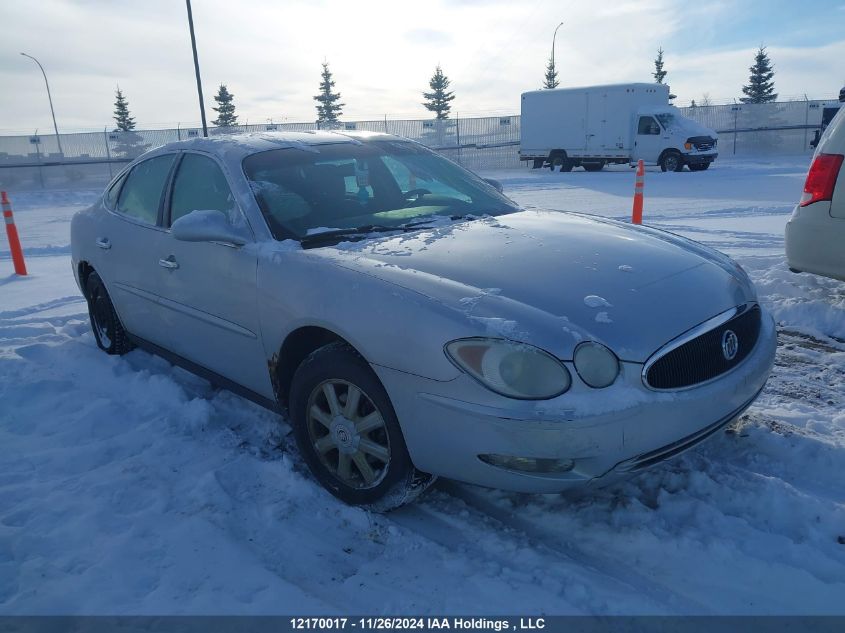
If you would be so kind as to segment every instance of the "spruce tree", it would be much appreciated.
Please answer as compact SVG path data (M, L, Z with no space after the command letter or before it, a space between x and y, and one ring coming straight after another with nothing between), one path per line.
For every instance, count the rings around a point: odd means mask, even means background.
M429 85L432 91L422 93L426 101L422 103L428 110L436 113L436 118L440 120L447 119L451 108L451 102L455 97L453 91L447 91L450 85L450 81L444 74L438 63L434 74L430 80Z
M554 59L550 56L546 69L543 87L545 89L553 89L559 86L558 76Z
M755 104L772 102L776 100L778 95L774 91L774 69L765 48L762 44L755 55L755 62L749 69L750 72L749 83L742 87L742 92L747 96L739 98L741 102Z
M340 102L341 94L333 91L335 84L327 62L323 62L322 65L321 81L319 87L320 93L312 98L317 102L316 108L317 112L317 120L318 126L331 128L337 126L345 104Z
M116 125L113 136L114 143L111 147L111 153L116 157L133 158L139 155L151 145L144 143L141 135L134 131L136 124L134 118L130 116L128 102L118 85L116 92L114 118Z
M664 66L663 56L664 52L661 46L657 52L657 56L654 61L655 69L653 76L656 83L663 84L667 73L663 68ZM670 101L676 98L677 95L671 94L671 90L668 98Z
M237 117L235 114L235 106L233 102L234 95L229 92L225 84L221 84L216 95L215 94L214 99L219 106L211 108L218 113L217 119L213 120L212 124L218 127L231 127L237 125Z
M117 126L115 131L130 131L135 129L135 120L130 115L128 106L128 102L125 98L121 90L118 85L116 91L116 95L114 117Z

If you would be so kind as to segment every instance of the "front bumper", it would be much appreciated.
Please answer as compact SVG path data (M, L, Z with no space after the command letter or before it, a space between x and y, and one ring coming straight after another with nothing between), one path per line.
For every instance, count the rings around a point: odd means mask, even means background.
M751 404L765 384L774 361L776 334L773 319L764 311L758 341L754 350L741 364L719 378L701 386L673 392L654 392L644 386L641 378L642 364L622 362L622 373L613 386L598 391L579 384L573 371L573 388L564 395L548 401L530 402L512 400L492 394L465 375L448 382L437 382L382 367L374 367L392 398L413 463L423 471L470 483L523 492L557 492L588 483L604 483L685 451L731 421ZM490 454L543 459L573 459L575 468L565 473L530 473L508 470L483 462L478 456Z
M711 153L701 154L692 153L692 154L683 154L684 163L689 165L708 164L712 163L717 158L718 154L716 151Z

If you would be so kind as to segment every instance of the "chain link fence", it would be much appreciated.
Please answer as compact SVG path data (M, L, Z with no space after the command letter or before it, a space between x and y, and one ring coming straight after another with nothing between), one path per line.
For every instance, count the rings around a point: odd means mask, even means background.
M126 163L147 150L172 142L202 136L202 128L177 128L124 132L110 131L53 135L0 136L0 189L20 189L102 186ZM809 143L820 126L824 107L836 105L836 100L702 106L679 108L684 115L718 132L720 155L810 154ZM433 148L471 169L499 169L525 166L519 161L520 115L473 118L456 118L444 120L374 120L339 123L339 131L357 130L389 133L412 139ZM314 130L315 122L248 125L209 130L212 135L250 132Z

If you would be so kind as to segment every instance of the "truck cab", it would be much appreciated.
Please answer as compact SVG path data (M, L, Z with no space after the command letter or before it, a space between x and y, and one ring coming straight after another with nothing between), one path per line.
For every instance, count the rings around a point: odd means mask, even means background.
M634 141L632 151L632 163L641 159L647 164L658 164L663 171L681 171L684 165L688 165L691 171L705 171L718 155L716 150L717 138L715 132L683 116L676 107L664 106L639 108L633 118L632 137Z

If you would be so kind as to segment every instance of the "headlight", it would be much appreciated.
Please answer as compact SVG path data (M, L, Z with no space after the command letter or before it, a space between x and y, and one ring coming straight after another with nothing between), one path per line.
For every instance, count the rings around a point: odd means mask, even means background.
M613 352L601 344L593 342L585 342L578 345L575 350L573 361L577 373L586 384L595 388L602 388L612 385L619 373L619 361Z
M471 338L454 341L446 345L446 352L457 365L492 391L508 397L522 399L548 399L559 395L568 390L571 384L571 378L568 370L559 360L541 349L528 345L500 339Z

